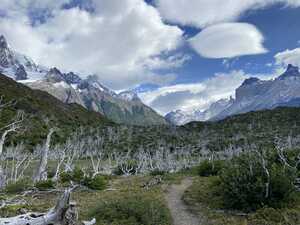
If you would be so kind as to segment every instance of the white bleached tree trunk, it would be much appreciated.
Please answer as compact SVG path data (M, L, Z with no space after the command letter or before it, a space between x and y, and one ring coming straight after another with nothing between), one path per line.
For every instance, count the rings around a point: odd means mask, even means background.
M24 117L24 113L20 111L20 112L17 113L17 115L13 121L8 125L0 129L3 130L4 130L0 138L0 189L2 189L5 187L6 183L6 179L7 177L4 170L2 166L3 158L3 150L5 142L7 137L10 133L17 132L21 127Z
M69 225L78 224L77 217L76 209L74 205L70 204L70 195L72 190L68 188L64 193L60 199L57 202L56 206L50 210L46 213L29 213L21 215L15 217L5 218L0 218L0 225ZM92 225L96 223L95 219L91 220L93 221L87 222L82 223L85 224Z
M51 128L47 136L46 142L42 150L39 165L33 180L35 181L33 182L38 182L42 180L46 180L47 178L47 173L48 155L52 136L55 131L55 129L53 128Z

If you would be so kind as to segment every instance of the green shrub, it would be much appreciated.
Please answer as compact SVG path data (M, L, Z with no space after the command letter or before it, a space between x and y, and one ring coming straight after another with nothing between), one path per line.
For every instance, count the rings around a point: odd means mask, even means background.
M28 189L32 187L32 185L29 179L22 179L15 182L12 182L8 183L6 187L5 188L5 192L13 194L16 193L20 193L27 190Z
M62 183L67 183L71 181L72 181L72 172L64 172L60 173L60 179Z
M151 171L150 174L152 176L162 176L166 174L166 172L161 170L156 169L156 170Z
M163 201L156 194L140 193L125 193L122 195L114 195L107 199L99 202L97 207L91 213L90 217L96 217L97 221L101 221L102 224L125 225L171 225L171 221L170 217L169 212Z
M55 188L55 184L51 179L47 179L49 180L41 181L37 182L35 185L35 187L39 190L44 191L42 190L47 190Z
M85 177L83 184L89 188L95 190L104 190L106 187L108 183L107 179L103 176L98 175L93 178L87 177Z
M67 183L71 181L78 183L82 183L84 180L84 172L79 167L75 167L73 171L63 172L60 174L60 179L62 183Z
M220 171L224 168L225 162L220 160L213 161L205 160L199 165L197 169L198 171L198 175L203 176L205 177L218 175Z
M295 180L296 171L290 169L285 167L279 163L275 163L271 160L266 159L267 163L267 167L270 175L270 179L269 188L266 188L266 184L268 180L267 174L263 168L261 160L255 153L244 155L234 158L220 174L220 183L218 191L222 196L225 205L228 208L250 210L256 209L266 205L269 206L275 206L277 207L289 199L289 196L293 193L294 189L293 181ZM267 189L269 193L267 197Z
M84 173L81 168L77 167L75 167L72 173L72 181L73 181L77 183L81 183L84 179Z

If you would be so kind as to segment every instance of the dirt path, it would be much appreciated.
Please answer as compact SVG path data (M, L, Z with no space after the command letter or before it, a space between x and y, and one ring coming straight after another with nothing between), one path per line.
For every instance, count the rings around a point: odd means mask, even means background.
M200 218L190 212L185 204L182 199L184 192L192 183L193 182L191 178L185 178L180 185L172 185L168 190L165 197L173 219L173 224L176 225L200 225L201 223Z

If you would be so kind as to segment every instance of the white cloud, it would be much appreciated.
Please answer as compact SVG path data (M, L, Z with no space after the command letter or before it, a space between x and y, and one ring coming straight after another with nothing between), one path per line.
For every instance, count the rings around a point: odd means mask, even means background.
M158 88L157 90L141 93L140 96L144 103L152 107L156 110L163 115L173 110L180 109L185 110L189 110L196 109L205 110L211 103L216 101L220 99L229 97L234 94L235 89L249 76L242 71L233 71L228 74L219 73L214 75L215 76L202 82L195 83L191 84L180 84Z
M267 52L267 51L263 46L264 37L256 27L250 24L244 23L223 23L208 27L192 38L189 41L193 49L202 56L208 58L230 58L245 55L261 54Z
M300 48L298 48L291 50L287 50L276 54L275 57L276 62L278 65L282 65L285 66L289 64L294 64L292 65L299 66L300 68Z
M179 58L166 57L170 51L174 50L181 44L183 31L176 26L168 25L163 22L156 8L147 4L142 0L92 0L95 9L93 13L76 8L68 9L60 9L67 0L51 1L26 0L22 1L12 0L5 0L5 4L0 4L0 10L5 11L8 16L0 19L0 32L7 36L13 47L30 56L39 63L49 66L56 66L65 70L73 70L84 73L97 73L102 81L116 89L125 88L137 84L142 81L159 83L174 79L174 75L162 77L153 75L152 69L168 68L174 66L180 66L186 59L185 57ZM51 16L40 24L32 25L28 15L28 9L31 4L35 4L37 9L42 7L50 11ZM146 67L151 60L153 68ZM13 16L16 11L23 16Z
M184 25L189 25L201 28L217 23L228 22L236 21L242 14L250 10L255 10L263 8L273 4L280 3L290 7L300 7L300 0L225 0L175 0L156 0L156 3L161 14L166 20Z
M268 80L273 78L278 75L272 74L256 74L258 75L247 74L242 71L232 71L229 73L216 73L213 77L208 79L201 82L190 84L179 84L171 86L162 87L155 90L142 93L138 94L144 103L154 108L158 112L163 115L164 115L171 111L179 109L186 111L196 110L204 110L208 108L212 103L224 98L228 98L231 96L235 97L235 90L242 84L244 80L250 77L257 77L263 80Z

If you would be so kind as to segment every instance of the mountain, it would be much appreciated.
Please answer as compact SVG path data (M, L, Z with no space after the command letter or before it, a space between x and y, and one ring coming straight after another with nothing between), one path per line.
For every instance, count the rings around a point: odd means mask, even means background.
M300 75L299 68L292 65L288 65L286 71L276 79L264 81L257 78L250 78L244 81L240 87L236 89L236 96L234 101L232 105L224 110L212 119L220 119L225 118L229 116L248 112L266 109L272 109L281 106L300 106Z
M165 117L167 121L177 125L182 125L192 121L220 120L233 115L245 113L252 111L255 111L267 109L273 109L280 106L291 107L300 107L300 75L299 68L290 64L287 68L285 72L275 79L271 80L263 80L253 77L246 79L241 86L236 89L235 95L235 99L232 98L228 100L222 99L212 104L207 110L203 111L195 110L191 112L185 112L180 110L169 113Z
M97 76L89 76L84 79L79 75L72 72L64 73L57 68L48 69L45 67L35 64L30 58L18 53L10 48L4 36L0 36L0 72L24 84L33 89L41 90L47 92L55 97L65 103L76 103L90 110L99 112L115 122L133 125L158 125L167 124L166 120L152 109L142 103L142 102L135 93L128 91L118 94L104 86L99 82Z
M20 80L31 79L42 76L46 72L45 68L38 65L33 62L30 58L15 51L10 48L4 36L0 34L0 72L16 80Z
M183 125L193 121L206 121L215 116L216 116L231 105L233 103L233 99L231 98L229 99L222 99L216 102L212 103L208 109L204 111L198 110L189 111L177 110L169 113L165 116L166 120L172 124L179 125Z
M118 94L107 88L100 83L99 82L96 76L89 76L85 79L77 79L75 74L72 72L72 79L70 78L70 74L64 74L54 67L46 75L43 79L35 81L23 82L28 86L34 89L42 90L47 92L66 103L76 103L83 106L88 109L99 112L115 122L133 125L157 125L166 124L166 121L148 106L144 105L137 95L129 92L125 92Z
M0 74L0 96L3 97L6 102L11 101L15 101L14 105L6 110L3 110L1 116L0 127L2 127L13 118L17 110L21 110L25 112L24 128L26 128L23 133L17 135L15 138L20 138L26 142L29 146L34 146L44 140L50 127L56 127L60 129L56 134L58 140L63 140L69 136L72 132L81 127L87 127L113 125L115 124L99 113L87 110L87 109L77 104L66 104L46 92L38 90L34 90L4 75Z

